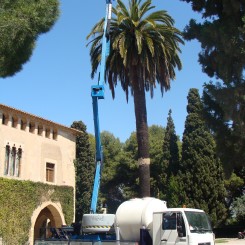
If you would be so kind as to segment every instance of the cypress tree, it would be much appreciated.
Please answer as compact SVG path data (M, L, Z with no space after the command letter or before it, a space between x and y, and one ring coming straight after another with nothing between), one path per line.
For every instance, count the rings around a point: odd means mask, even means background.
M201 43L201 50L198 56L202 69L213 81L204 84L204 95L203 99L206 109L209 126L214 133L217 146L217 151L221 160L227 177L230 177L233 171L241 171L244 166L245 158L245 96L245 72L244 74L245 60L244 50L245 44L245 2L242 0L201 0L180 0L191 4L193 10L202 16L202 21L198 22L197 20L191 19L188 25L184 30L184 36L186 40L191 40L195 39Z
M150 152L151 164L150 168L151 176L151 195L160 199L165 199L165 190L163 187L163 181L161 180L165 179L165 173L162 168L162 148L165 132L165 128L162 127L157 125L153 125L149 127L149 132Z
M178 138L175 131L175 126L172 117L172 112L173 111L169 110L167 121L166 131L165 134L162 148L163 150L162 167L163 167L162 171L165 172L165 179L162 179L163 184L164 182L163 188L167 202L169 207L175 207L178 203L178 182L176 178L178 178L176 176L179 170L179 157Z
M167 121L166 132L164 137L163 148L163 158L164 166L166 166L167 174L168 179L172 174L175 175L177 174L179 167L179 154L178 143L177 145L178 138L175 131L175 126L172 117L172 112L173 111L169 110Z
M203 209L209 214L214 224L216 225L224 219L226 214L225 201L225 192L223 176L223 170L221 166L220 161L216 155L215 147L215 142L212 135L207 128L203 119L203 108L198 91L197 89L190 89L188 96L187 115L183 137L182 152L182 159L180 167L180 175L182 186L181 201L189 207L193 207Z
M81 134L77 136L76 141L76 158L75 162L76 174L76 189L75 222L81 222L83 214L90 212L90 208L92 192L94 172L95 168L94 167L94 158L91 147L89 141L89 136L87 132L86 133L86 128L85 124L81 121L74 121L71 127L81 131Z

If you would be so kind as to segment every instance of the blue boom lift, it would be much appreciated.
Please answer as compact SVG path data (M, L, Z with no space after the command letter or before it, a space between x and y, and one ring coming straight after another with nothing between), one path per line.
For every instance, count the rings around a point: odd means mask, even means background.
M95 173L93 190L90 211L92 213L96 213L99 189L100 185L101 171L103 163L103 154L101 141L100 134L99 120L98 101L100 99L104 99L104 87L105 79L106 63L106 59L109 54L110 46L109 32L110 30L111 11L112 5L112 0L106 0L106 14L104 24L104 29L102 41L102 51L100 67L100 71L99 80L97 85L93 85L91 89L92 89L91 93L93 105L94 128L95 132L96 148L96 169Z
M104 99L104 86L106 74L106 59L109 54L110 46L109 31L110 33L110 25L112 6L112 0L106 0L106 14L104 23L104 27L102 41L102 49L99 80L97 85L93 85L91 93L93 105L93 111L94 123L96 146L96 165L94 181L91 204L90 209L90 214L84 214L82 221L83 240L98 241L105 240L109 240L114 236L108 236L108 234L114 230L113 226L115 215L113 214L100 213L96 213L100 183L102 166L103 164L103 154L101 141L100 134L99 119L98 104L99 99Z

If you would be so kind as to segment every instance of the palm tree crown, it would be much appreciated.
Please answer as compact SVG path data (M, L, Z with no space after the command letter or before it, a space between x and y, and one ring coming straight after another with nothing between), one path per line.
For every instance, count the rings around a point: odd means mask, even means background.
M173 27L174 21L165 11L161 10L149 14L147 13L156 6L151 6L151 0L148 0L142 3L142 0L129 0L129 4L128 9L122 1L118 0L116 8L113 8L114 17L111 22L110 36L111 46L110 54L107 61L107 77L113 97L115 96L114 91L114 86L120 81L123 89L126 93L128 100L128 88L133 86L133 83L137 83L137 86L143 87L153 95L153 91L157 81L160 85L162 94L165 91L170 89L170 80L175 78L175 68L181 69L182 67L178 54L180 52L179 43L183 43L181 36L181 32L177 29ZM94 77L100 62L101 55L103 28L104 19L103 19L95 25L87 38L96 35L96 37L92 40L92 44L90 52L92 65L92 78ZM133 79L135 72L137 76L137 82Z

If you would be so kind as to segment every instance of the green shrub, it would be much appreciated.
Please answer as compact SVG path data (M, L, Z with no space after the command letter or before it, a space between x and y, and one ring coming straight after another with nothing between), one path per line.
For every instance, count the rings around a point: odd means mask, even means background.
M9 245L16 244L25 244L28 240L29 231L31 227L31 217L35 209L45 201L60 202L61 204L65 219L67 224L71 224L73 220L74 212L74 191L72 187L66 186L58 186L50 185L38 182L26 181L22 181L3 178L0 178L0 237L2 237L4 242Z

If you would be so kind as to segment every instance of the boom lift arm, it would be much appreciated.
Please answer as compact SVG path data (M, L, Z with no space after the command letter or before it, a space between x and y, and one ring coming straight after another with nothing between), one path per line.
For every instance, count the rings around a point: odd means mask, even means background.
M109 54L110 46L109 34L110 28L111 12L112 4L112 0L106 0L106 14L104 23L104 27L102 41L102 50L100 68L100 74L98 84L91 87L91 93L93 106L94 128L95 132L96 148L96 166L92 196L92 199L90 209L90 213L96 213L96 209L97 205L99 189L100 186L101 172L103 161L103 154L101 141L100 134L99 120L98 101L100 99L104 99L104 87L105 79L106 63L106 59Z

